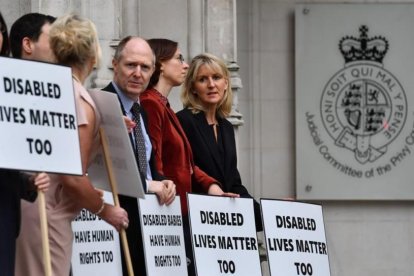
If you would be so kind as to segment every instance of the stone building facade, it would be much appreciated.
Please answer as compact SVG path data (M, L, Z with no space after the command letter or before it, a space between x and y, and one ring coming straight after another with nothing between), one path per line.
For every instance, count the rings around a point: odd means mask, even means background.
M39 12L58 16L71 11L91 19L97 26L103 52L102 65L90 79L90 87L102 87L112 78L111 57L114 47L120 39L127 35L137 35L147 38L163 37L177 41L187 60L200 52L210 52L219 56L228 62L236 95L231 120L237 129L239 160L239 167L244 184L256 198L295 198L295 159L294 20L295 1L287 0L21 0L0 0L0 9L9 27L15 19L27 12ZM324 210L331 274L338 276L364 276L369 275L384 276L412 275L414 268L412 260L414 251L414 206L412 202L388 201L327 201L322 203ZM178 88L170 95L173 108L177 111L181 109ZM352 1L357 3L364 2L386 2L382 1ZM336 0L328 2L342 2ZM263 273L267 275L265 267Z

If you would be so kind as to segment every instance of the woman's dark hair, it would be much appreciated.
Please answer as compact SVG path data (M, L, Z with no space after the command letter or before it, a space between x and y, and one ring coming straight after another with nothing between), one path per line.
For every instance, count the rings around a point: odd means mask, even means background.
M154 53L156 61L155 62L155 70L150 79L149 83L148 88L152 88L158 83L160 74L161 62L169 60L173 58L178 48L178 43L174 41L167 39L156 38L147 40Z
M0 56L9 56L10 50L9 40L7 28L5 21L1 13L0 14L0 30L3 37L3 42L2 46L0 50Z

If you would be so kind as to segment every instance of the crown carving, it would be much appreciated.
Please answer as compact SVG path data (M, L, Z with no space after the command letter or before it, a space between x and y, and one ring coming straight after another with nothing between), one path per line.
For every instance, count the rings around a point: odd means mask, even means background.
M351 36L346 36L341 39L339 43L339 48L344 58L346 63L356 61L371 61L381 63L384 57L387 52L389 47L388 42L384 37L378 36L368 38L368 27L364 25L359 27L360 37L356 38Z

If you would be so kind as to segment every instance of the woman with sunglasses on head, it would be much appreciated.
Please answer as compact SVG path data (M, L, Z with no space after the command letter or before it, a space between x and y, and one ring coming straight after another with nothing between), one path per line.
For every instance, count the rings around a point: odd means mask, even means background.
M214 55L206 53L194 57L191 63L185 80L183 86L181 98L185 108L177 113L177 115L191 145L193 152L195 165L220 182L224 191L238 194L242 197L248 198L252 198L245 187L242 184L241 178L237 167L237 156L235 138L233 126L227 119L231 111L232 99L231 81L229 72L225 63ZM254 201L255 222L257 231L261 231L262 227L260 209L258 202Z
M36 189L45 191L49 188L50 182L49 176L45 173L30 175L17 171L0 168L0 255L0 265L1 275L8 276L14 276L16 239L19 234L20 228L20 199L24 199L33 202L37 196ZM9 44L7 28L1 13L0 14L0 56L9 57Z
M151 78L147 90L140 95L140 103L146 111L148 115L148 122L149 134L153 148L156 166L159 172L176 184L177 193L180 197L185 231L187 256L191 258L191 241L188 226L188 217L186 193L193 191L207 193L213 195L220 195L236 197L239 195L228 193L224 193L217 181L195 166L190 145L178 120L168 101L168 96L172 88L182 84L187 73L188 65L184 60L177 43L167 39L152 39L147 40L155 55L155 70ZM189 274L194 275L193 267L191 264Z

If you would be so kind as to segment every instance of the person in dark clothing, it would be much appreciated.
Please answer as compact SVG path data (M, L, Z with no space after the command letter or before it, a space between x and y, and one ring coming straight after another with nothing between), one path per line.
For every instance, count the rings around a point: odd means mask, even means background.
M232 92L229 72L224 62L213 55L205 53L194 57L190 65L186 79L184 83L181 98L185 108L177 113L178 118L192 148L195 164L209 175L218 180L222 185L223 191L239 194L243 198L253 198L242 184L241 178L237 166L237 157L235 137L233 126L226 118L230 113L232 102ZM261 221L260 206L258 202L254 200L254 207L256 230L261 231L263 227Z

